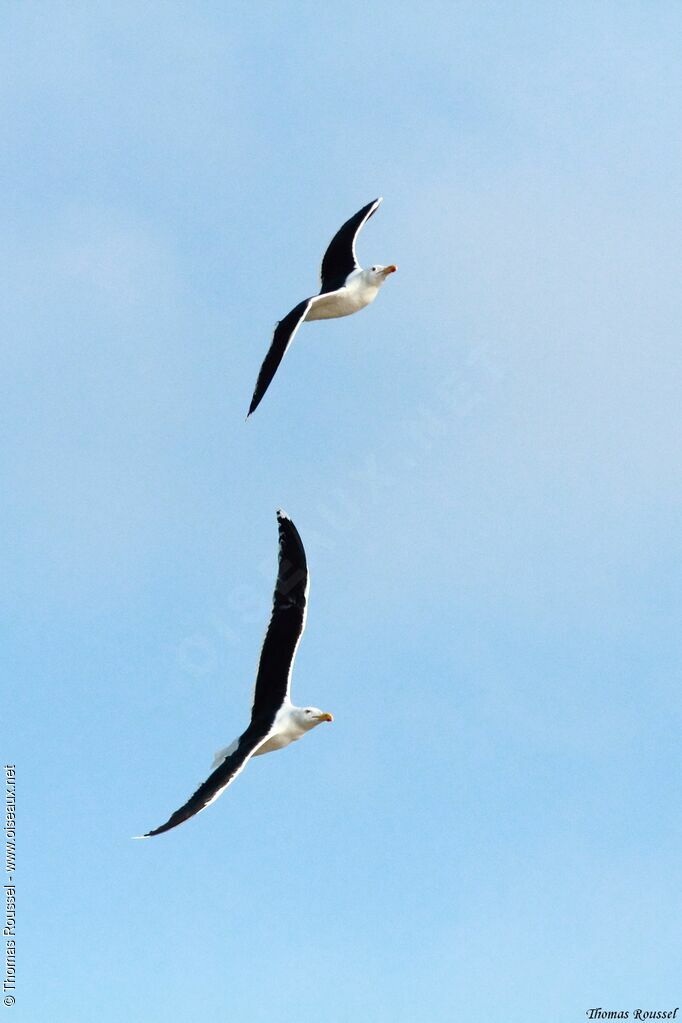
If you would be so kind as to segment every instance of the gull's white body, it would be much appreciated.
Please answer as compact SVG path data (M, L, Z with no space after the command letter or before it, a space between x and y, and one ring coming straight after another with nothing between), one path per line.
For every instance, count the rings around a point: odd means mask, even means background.
M310 716L306 716L306 709L296 707L289 702L280 708L275 719L272 732L268 738L254 753L254 757L273 751L281 749L298 740L308 731L320 723L318 718L311 720ZM218 751L215 755L212 767L218 766L225 758L233 753L237 747L240 738L237 738L227 747ZM319 716L323 717L322 712L318 712Z
M364 308L373 302L385 277L379 278L377 274L367 270L358 269L349 276L344 287L336 291L325 293L315 297L308 312L304 318L307 321L330 318L337 318L350 315Z
M315 721L305 722L302 709L289 704L282 707L278 713L274 726L275 732L257 751L255 755L259 755L283 748L295 741L299 740L302 736L319 722Z

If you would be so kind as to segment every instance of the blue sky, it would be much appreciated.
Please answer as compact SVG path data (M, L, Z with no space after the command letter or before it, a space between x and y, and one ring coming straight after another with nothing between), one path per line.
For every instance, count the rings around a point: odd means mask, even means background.
M591 1007L669 1009L679 1004L680 890L680 386L681 9L673 4L362 4L4 4L0 59L3 305L2 579L6 760L18 764L19 989L8 1019L57 1023L224 1019L310 1023L445 1023L455 1019L573 1023ZM293 697L333 711L336 721L285 752L255 761L217 804L181 828L146 844L129 837L162 822L207 774L213 753L242 730L275 576L277 506L291 514L307 546L312 576L308 627L297 658ZM386 200L360 238L361 261L399 264L376 303L358 317L304 326L256 415L243 421L274 321L315 289L321 252L343 219L380 193Z

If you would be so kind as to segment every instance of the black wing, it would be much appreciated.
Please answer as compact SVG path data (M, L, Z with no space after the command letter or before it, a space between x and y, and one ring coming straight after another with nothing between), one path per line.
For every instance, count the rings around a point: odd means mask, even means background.
M260 657L253 699L252 720L274 721L274 716L288 697L291 672L297 648L305 626L308 573L305 551L300 536L292 521L280 510L277 514L279 529L279 560L277 580L273 600L273 609Z
M308 579L307 563L302 541L292 521L280 510L277 514L279 529L279 554L278 573L273 600L273 610L261 654L255 688L250 725L238 740L237 746L208 777L184 805L174 812L166 823L142 836L152 837L172 829L192 817L218 798L244 768L246 764L271 733L277 713L288 696L290 675L297 647L305 626Z
M243 769L248 761L269 734L270 726L267 721L256 722L253 718L251 723L239 740L236 750L221 763L199 787L186 803L171 815L166 823L144 835L145 838L155 836L176 827L202 810L217 798L224 791Z
M310 307L312 299L306 299L298 305L277 324L269 350L261 367L247 417L253 413L259 404L267 390L274 376L285 353Z
M358 234L363 225L374 213L382 201L380 197L365 206L345 223L334 236L323 257L320 274L321 278L321 285L320 294L336 290L344 286L346 279L351 272L358 268L355 250L355 242Z

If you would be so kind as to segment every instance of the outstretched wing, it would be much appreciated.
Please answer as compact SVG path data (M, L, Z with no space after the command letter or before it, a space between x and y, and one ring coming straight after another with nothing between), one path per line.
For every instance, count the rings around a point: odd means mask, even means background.
M262 719L274 721L274 716L289 696L291 672L298 645L305 627L307 594L309 581L305 551L296 527L284 512L279 509L277 516L279 531L279 561L272 613L261 652L254 692L252 711L252 720Z
M170 830L192 817L218 798L244 768L247 763L272 733L277 714L288 698L291 671L297 648L305 626L307 593L309 581L305 551L296 527L281 509L277 514L279 530L279 553L278 572L273 601L273 610L261 653L256 682L250 724L230 751L182 807L174 812L166 823L142 836L148 838Z
M321 278L321 285L320 294L336 290L344 286L346 279L351 272L358 268L355 247L357 235L365 223L374 213L382 201L382 196L365 206L358 212L343 224L330 243L323 257L320 274Z
M146 838L158 835L177 826L198 813L219 797L243 769L248 761L267 738L271 727L268 722L259 722L253 720L239 740L236 748L209 776L183 806L174 812L166 823L142 836Z
M307 313L314 299L310 298L300 303L277 324L273 336L270 348L265 358L260 370L248 413L247 418L254 412L267 390L274 376L285 353Z

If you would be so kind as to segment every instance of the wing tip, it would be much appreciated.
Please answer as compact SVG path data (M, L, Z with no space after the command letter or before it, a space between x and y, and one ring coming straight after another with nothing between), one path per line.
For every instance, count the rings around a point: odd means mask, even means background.
M277 508L276 515L278 522L287 521L291 522L291 517L281 508Z

